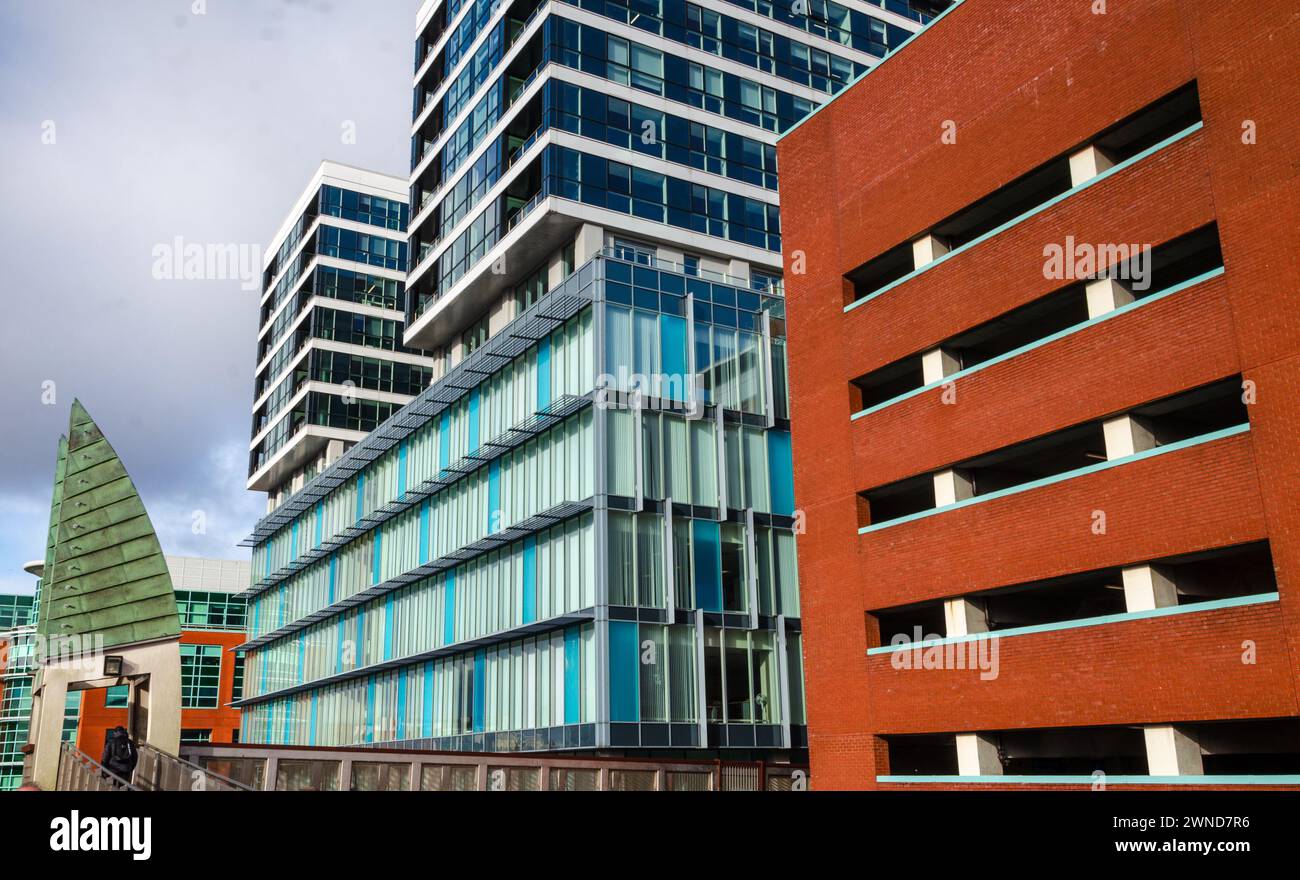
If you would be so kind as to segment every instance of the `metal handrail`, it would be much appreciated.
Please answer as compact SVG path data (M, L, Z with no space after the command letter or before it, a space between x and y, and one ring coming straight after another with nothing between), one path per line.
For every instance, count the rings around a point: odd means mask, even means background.
M250 787L189 761L144 743L137 746L141 759L136 772L136 783L141 790L170 791L253 791Z
M56 789L62 791L140 791L138 787L125 780L67 742L61 742L59 763Z

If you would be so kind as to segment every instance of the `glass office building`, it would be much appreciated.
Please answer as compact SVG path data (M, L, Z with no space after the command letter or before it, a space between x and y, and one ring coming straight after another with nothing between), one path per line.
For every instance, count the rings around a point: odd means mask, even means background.
M251 433L248 488L268 492L268 508L276 505L426 386L431 376L428 358L403 344L405 289L407 206L403 179L323 161L268 248L264 268Z
M367 743L485 751L575 748L797 748L803 745L804 718L782 300L733 281L700 279L611 250L587 261L257 527L242 724L245 742L332 745Z
M24 755L20 751L28 740L35 673L36 605L39 586L36 594L0 594L0 792L16 789L22 784ZM81 693L69 693L66 700L62 736L64 742L73 742L77 734Z
M23 757L19 749L27 742L33 672L31 664L31 637L34 631L35 596L20 594L0 594L0 791L12 790L21 783Z
M378 745L483 751L710 749L717 753L774 755L806 747L786 374L775 138L929 21L926 6L895 2L611 0L430 0L417 16L404 343L431 356L433 384L271 511L255 528L242 728L245 743L308 745Z
M776 137L868 69L930 19L933 4L892 0L847 3L807 0L430 0L418 15L411 148L411 212L406 340L453 362L484 325L498 326L512 314L504 293L527 302L602 246L625 242L696 272L732 275L764 290L779 281L781 248L774 144Z

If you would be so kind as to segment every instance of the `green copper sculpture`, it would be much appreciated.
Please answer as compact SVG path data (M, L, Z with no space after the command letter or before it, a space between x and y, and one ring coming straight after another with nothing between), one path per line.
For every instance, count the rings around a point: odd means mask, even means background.
M170 574L157 537L141 499L122 462L79 401L73 401L68 436L60 439L37 630L38 634L53 638L68 636L102 636L104 648L180 637L180 626Z

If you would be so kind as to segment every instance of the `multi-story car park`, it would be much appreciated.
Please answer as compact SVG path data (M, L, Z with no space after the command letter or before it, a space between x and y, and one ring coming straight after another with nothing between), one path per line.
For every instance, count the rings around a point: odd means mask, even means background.
M808 530L800 539L812 774L819 787L1265 785L1300 783L1300 718L1296 682L1300 547L1296 539L1298 376L1296 260L1288 235L1298 202L1295 3L1227 4L1190 0L1111 4L966 0L780 141L785 253L807 269L787 277L796 487Z

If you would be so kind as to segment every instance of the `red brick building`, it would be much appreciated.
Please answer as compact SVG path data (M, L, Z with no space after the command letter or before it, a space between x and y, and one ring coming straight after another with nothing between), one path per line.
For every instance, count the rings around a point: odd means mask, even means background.
M969 785L1282 784L1300 781L1300 459L1300 250L1290 241L1300 209L1300 9L1294 0L1158 0L1062 3L1055 0L965 0L779 142L797 500L807 522L799 543L812 775L819 789Z

